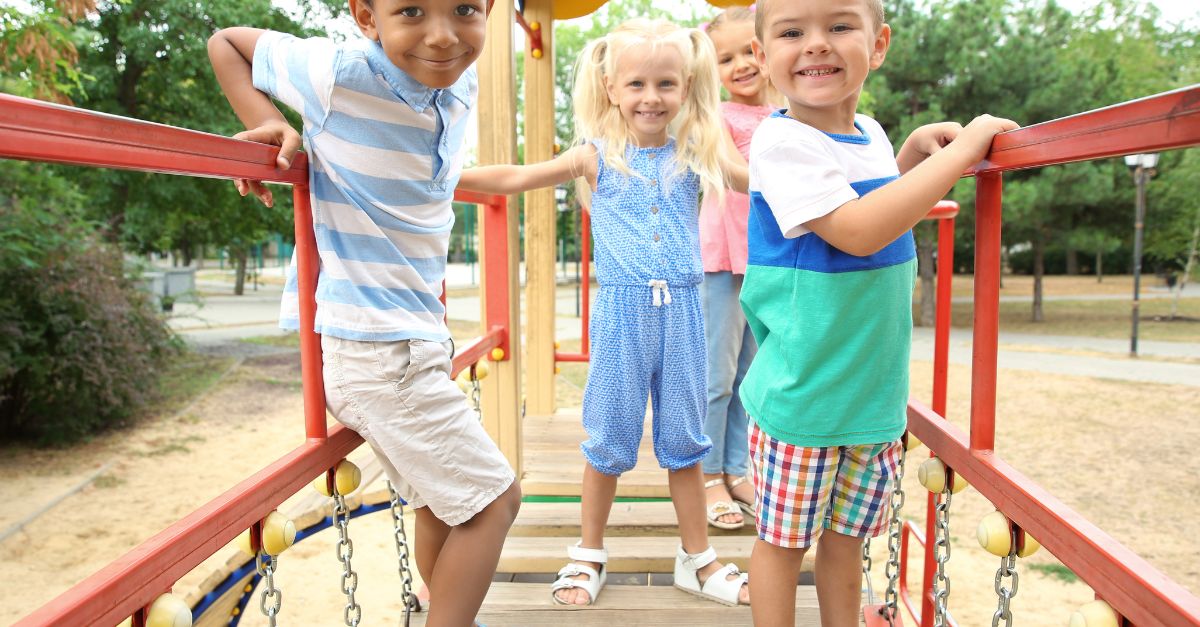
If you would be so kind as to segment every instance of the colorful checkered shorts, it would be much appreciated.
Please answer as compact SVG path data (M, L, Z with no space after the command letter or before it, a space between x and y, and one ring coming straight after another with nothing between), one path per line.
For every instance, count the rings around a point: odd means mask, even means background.
M834 447L803 447L776 440L751 421L749 444L757 504L757 529L759 538L773 545L788 548L806 548L812 546L825 528L851 537L868 538L880 534L886 525L891 484L898 467L901 450L901 441L885 443Z

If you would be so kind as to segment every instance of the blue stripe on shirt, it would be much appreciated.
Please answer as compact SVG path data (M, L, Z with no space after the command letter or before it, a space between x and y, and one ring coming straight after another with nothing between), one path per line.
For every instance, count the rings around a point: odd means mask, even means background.
M339 259L367 263L374 263L396 265L407 265L413 268L427 284L439 283L445 276L446 257L416 258L406 256L391 240L383 237L346 233L333 230L322 223L315 227L319 250L334 252Z
M340 139L358 145L398 152L429 156L435 140L435 134L421 127L392 123L374 119L357 118L335 110L331 112L323 128Z
M446 311L437 296L431 293L399 288L386 288L355 285L346 280L329 278L322 275L317 293L318 301L329 302L379 310L389 310L400 309L421 313L428 312L440 316Z

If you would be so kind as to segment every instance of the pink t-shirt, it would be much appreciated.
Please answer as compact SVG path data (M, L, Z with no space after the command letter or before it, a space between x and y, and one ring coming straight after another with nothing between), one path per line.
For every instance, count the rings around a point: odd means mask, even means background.
M703 202L700 217L700 240L704 272L728 271L738 274L745 274L747 262L747 226L749 206L749 197L745 194L726 189L723 206L717 204L715 196L706 196ZM723 118L735 144L744 157L748 159L751 139L760 122L772 113L773 109L767 106L755 106L723 101L720 106Z

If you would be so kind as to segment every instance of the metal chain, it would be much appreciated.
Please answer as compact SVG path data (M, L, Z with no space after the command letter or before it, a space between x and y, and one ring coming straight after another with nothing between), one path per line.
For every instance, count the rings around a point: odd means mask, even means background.
M387 484L391 502L391 511L395 531L394 535L399 561L399 573L402 584L402 601L404 605L404 626L408 627L410 623L411 613L421 611L421 605L417 595L413 593L413 580L409 557L409 548L407 540L404 518L404 504L389 480Z
M337 547L337 555L343 566L342 585L342 590L348 600L344 610L344 623L350 627L356 627L361 619L361 607L356 603L355 596L358 578L351 565L351 558L353 554L353 544L348 534L349 510L346 504L344 496L337 492L336 486L333 493L335 505L333 516L335 524L338 528L339 540Z
M479 418L482 419L481 400L481 384L479 379L473 376L475 371L472 371L471 388L469 395L469 400L472 408Z
M904 505L906 496L902 486L902 482L905 471L906 451L904 441L901 445L900 457L895 476L891 498L891 515L888 525L888 560L886 564L885 571L888 582L885 594L886 617L889 625L894 625L898 612L899 597L898 592L898 582L900 570L900 555L902 535L902 522L900 513Z
M1014 530L1011 534L1011 546L1009 554L1001 559L1001 564L997 571L995 578L995 590L998 596L998 610L993 614L992 627L998 627L1002 619L1007 627L1012 627L1012 615L1010 609L1011 599L1016 596L1018 587L1018 574L1016 570L1017 546L1017 535ZM1005 576L1011 578L1011 588L1003 585Z
M275 560L260 550L256 555L256 571L262 578L264 582L260 604L261 611L266 616L271 627L276 627L276 617L281 608L282 592L275 587L273 579Z
M941 500L935 508L935 536L934 555L937 566L932 588L934 599L934 627L942 627L947 624L947 604L950 591L950 582L945 573L945 566L950 558L951 551L949 529L949 512L952 494L951 490L952 478L948 476L945 486L941 494Z

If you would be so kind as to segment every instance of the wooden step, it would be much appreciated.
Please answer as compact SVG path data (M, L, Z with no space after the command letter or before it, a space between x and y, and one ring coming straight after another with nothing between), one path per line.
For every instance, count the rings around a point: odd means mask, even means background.
M523 473L521 484L523 493L529 495L580 496L584 459L579 444L588 438L581 424L581 416L578 408L571 410L562 410L552 415L528 415L523 421ZM653 452L651 420L647 417L643 430L643 437L639 450L638 462L635 468L623 474L618 482L617 496L630 497L668 497L667 471L659 467Z
M612 536L604 540L610 556L609 572L650 573L672 573L679 541L676 536L640 537ZM567 547L577 541L578 537L518 537L510 535L505 541L497 571L505 573L556 573L567 561ZM742 536L710 537L710 542L722 563L733 563L747 571L754 538ZM804 570L811 570L816 554L814 549L805 557Z
M605 532L606 537L637 536L667 536L678 537L679 532L673 503L667 502L618 502L613 505ZM580 533L580 503L523 503L509 535L518 537L543 536L578 537ZM708 526L709 536L754 536L756 532L752 518L747 517L747 524L737 530L723 530Z
M594 605L579 607L553 604L547 584L493 583L478 615L478 621L490 627L610 627L614 625L636 625L640 627L727 627L752 625L750 607L729 607L708 601L668 586L607 585ZM798 586L797 591L796 616L795 626L819 626L819 614L814 586ZM423 626L425 614L414 616L413 625Z

